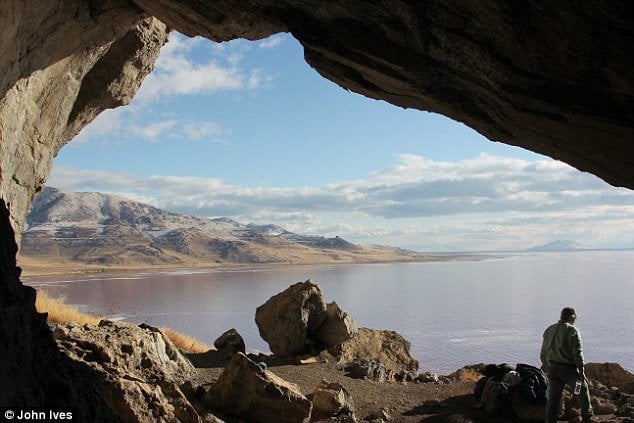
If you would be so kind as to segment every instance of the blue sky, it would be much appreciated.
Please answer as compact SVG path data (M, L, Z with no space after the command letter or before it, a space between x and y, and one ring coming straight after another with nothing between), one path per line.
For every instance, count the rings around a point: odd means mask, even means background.
M104 112L59 153L47 185L71 191L99 191L119 194L176 212L213 217L228 216L242 222L274 223L296 232L331 236L338 235L354 242L397 246L424 251L469 251L522 249L559 239L573 240L589 247L634 247L634 194L629 190L612 187L595 177L526 150L490 141L466 126L436 114L400 108L351 93L320 76L304 62L302 48L293 38L282 33L258 42L239 40L220 44L172 33L152 74L148 76L131 105Z

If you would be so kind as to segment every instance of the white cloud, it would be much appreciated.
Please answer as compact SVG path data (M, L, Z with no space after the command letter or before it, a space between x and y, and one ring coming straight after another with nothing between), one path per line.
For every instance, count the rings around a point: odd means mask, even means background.
M144 126L134 126L131 128L131 132L138 137L152 142L156 141L160 137L165 137L165 134L170 130L175 127L177 121L171 120L156 122L148 124Z
M263 40L258 42L258 47L264 49L268 49L273 48L278 46L283 43L283 39L282 37L277 35L273 35L273 36L267 38Z
M243 56L240 45L233 49L229 49L225 46L209 50L212 57L205 62L196 61L191 53L195 46L202 42L199 38L188 39L177 33L172 33L169 41L162 50L154 71L144 81L136 97L137 101L146 103L162 97L167 97L179 95L190 95L211 94L221 91L232 90L257 89L261 82L267 80L263 70L259 69L244 69L240 66Z
M186 137L192 140L211 140L223 133L228 132L219 125L215 123L211 122L202 122L193 122L185 123L182 127L183 132Z
M210 216L230 216L242 221L280 224L296 231L346 235L367 242L371 239L383 239L383 243L399 239L402 246L426 245L438 249L484 249L483 245L503 247L520 244L530 245L555 234L567 235L607 245L618 241L634 243L634 193L627 189L611 187L592 175L582 173L562 163L543 161L533 162L482 155L462 162L434 162L412 154L399 156L395 166L374 173L365 179L339 182L320 187L285 188L279 187L247 187L229 184L219 179L170 176L156 176L141 178L127 174L70 170L65 168L54 168L49 185L69 190L96 190L150 198L153 205L177 212ZM614 223L621 231L614 231Z
M116 109L110 109L106 110L97 116L90 124L83 128L70 145L73 147L88 143L96 139L108 139L110 143L115 143L117 138L125 124L125 108L118 108Z

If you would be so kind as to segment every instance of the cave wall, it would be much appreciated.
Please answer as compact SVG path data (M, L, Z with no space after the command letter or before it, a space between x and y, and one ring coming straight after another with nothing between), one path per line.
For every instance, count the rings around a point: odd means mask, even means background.
M35 313L33 289L21 285L15 261L16 241L31 201L44 184L57 151L102 110L128 103L151 68L167 35L167 25L189 35L200 35L219 41L242 37L255 40L284 30L291 33L304 45L306 61L323 75L347 89L400 106L442 113L470 126L491 139L523 147L550 156L597 175L613 185L634 188L633 93L634 66L630 49L633 44L634 3L627 1L513 1L485 2L448 0L410 1L388 0L365 1L351 0L330 1L266 0L237 2L224 0L65 0L57 1L3 0L0 4L0 352L0 405L41 405L58 403L63 392L69 403L88 409L91 419L109 421L108 412L98 401L98 381L92 381L89 370L73 368L56 350L42 316ZM87 376L73 386L72 375L79 372Z
M165 25L145 13L127 0L92 1L78 0L51 1L23 0L5 0L0 5L0 129L0 192L10 211L14 229L19 233L29 205L49 174L53 159L61 147L103 110L126 104L130 101L143 79L151 70L161 47L166 41L167 33Z
M82 0L47 1L31 0L3 0L0 4L0 360L0 406L73 406L88 414L79 416L81 421L117 421L100 400L99 381L90 368L73 363L57 351L44 317L35 312L35 290L21 284L16 263L17 242L29 205L49 174L54 157L62 146L103 110L125 104L131 99L143 79L151 70L161 47L167 40L167 27L127 0L88 1Z

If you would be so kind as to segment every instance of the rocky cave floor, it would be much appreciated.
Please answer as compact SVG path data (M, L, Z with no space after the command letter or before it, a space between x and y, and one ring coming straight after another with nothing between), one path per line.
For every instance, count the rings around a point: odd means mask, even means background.
M322 380L341 383L354 399L355 415L358 421L406 423L421 422L448 422L452 423L485 422L497 423L519 421L516 416L500 417L489 415L478 404L473 394L475 381L459 381L432 383L394 382L379 382L374 380L356 379L346 376L343 370L334 363L320 361L301 364L290 364L284 361L278 362L269 356L249 356L253 361L266 361L269 365L268 370L287 381L297 385L303 394L310 398L312 393ZM223 363L202 363L193 355L188 356L196 368L196 375L190 379L193 386L202 386L207 388L216 382L224 369ZM633 419L610 414L595 416L595 422L605 422L634 423ZM387 419L381 420L372 417L378 416L382 408L387 412ZM573 418L561 421L581 421ZM230 417L226 422L233 422ZM324 420L332 422L338 420Z
M393 422L446 422L451 414L464 419L455 421L467 421L468 417L476 421L509 421L507 420L492 420L481 411L473 408L475 403L472 393L474 382L443 384L425 383L427 384L379 382L371 380L355 379L345 376L343 371L333 363L311 363L296 365L273 365L267 369L289 382L296 384L304 395L310 396L322 380L341 383L353 397L356 417L362 419L384 408ZM222 372L223 367L198 367L196 377L191 381L195 385L207 386L215 383Z

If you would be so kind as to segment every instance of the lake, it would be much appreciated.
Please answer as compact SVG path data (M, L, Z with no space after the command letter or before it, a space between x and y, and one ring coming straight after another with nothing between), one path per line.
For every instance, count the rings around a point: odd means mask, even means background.
M526 363L538 365L542 334L548 325L557 321L562 307L573 306L578 314L577 324L582 334L586 359L590 362L617 362L630 371L634 371L634 251L594 251L558 253L530 253L484 256L484 260L413 263L268 267L244 270L160 272L131 275L25 279L25 283L47 291L53 297L63 295L67 303L84 310L131 322L170 327L188 334L210 344L227 329L234 328L244 337L248 350L268 352L268 346L259 336L254 320L255 308L293 283L310 278L323 289L326 302L335 301L354 318L358 326L395 330L411 342L413 356L421 362L420 370L445 374L465 365L476 363Z

